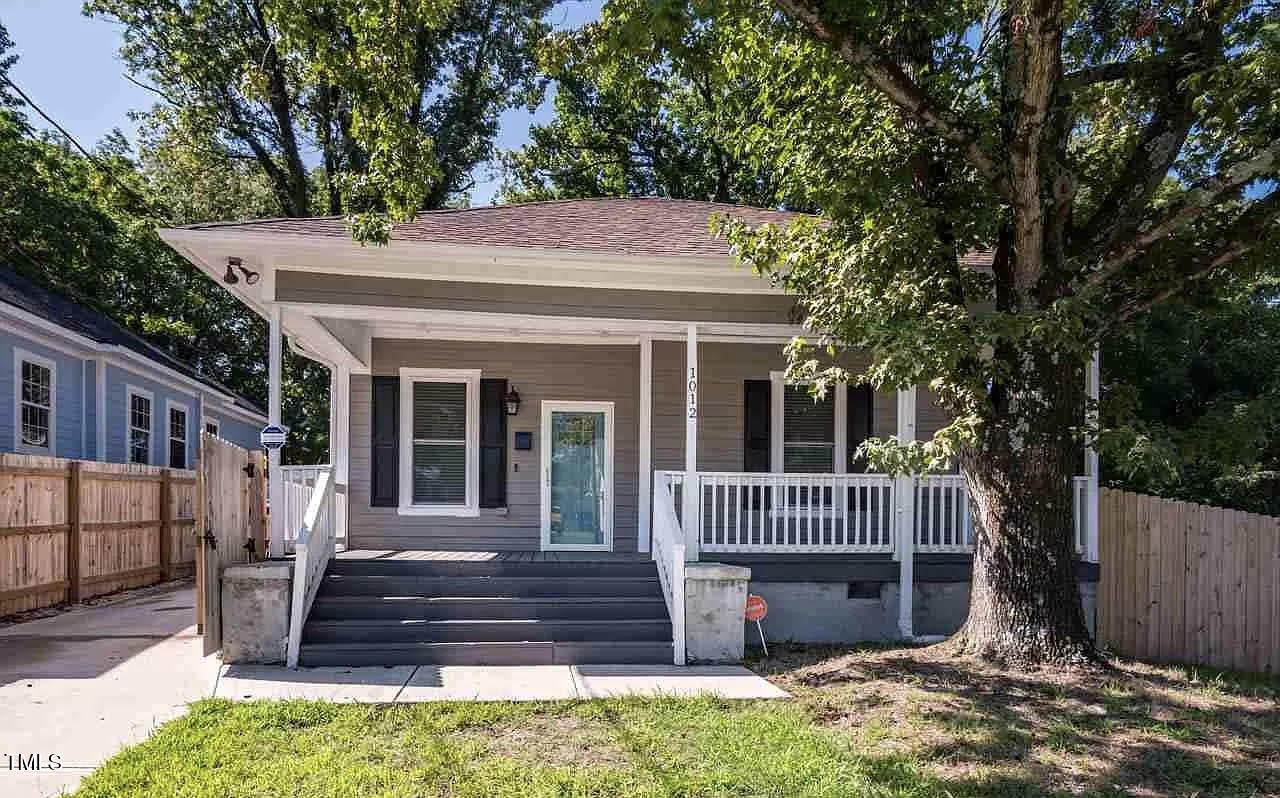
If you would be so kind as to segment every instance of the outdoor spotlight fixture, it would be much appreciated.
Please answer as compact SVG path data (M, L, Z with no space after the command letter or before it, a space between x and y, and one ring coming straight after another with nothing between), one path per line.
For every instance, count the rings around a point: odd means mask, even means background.
M517 416L521 402L521 397L514 387L505 395L504 400L506 408L506 414L509 416Z
M243 276L247 285L254 285L259 281L260 277L259 272L251 270L243 266L240 258L236 257L228 257L226 271L223 277L224 283L231 285L239 282L240 278L236 273L237 268Z

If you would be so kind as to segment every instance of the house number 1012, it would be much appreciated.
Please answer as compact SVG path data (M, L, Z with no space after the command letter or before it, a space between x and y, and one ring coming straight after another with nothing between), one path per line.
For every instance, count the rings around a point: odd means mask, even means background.
M696 420L698 411L697 404L697 390L698 386L697 377L697 371L696 367L690 367L688 371L687 390L687 418Z

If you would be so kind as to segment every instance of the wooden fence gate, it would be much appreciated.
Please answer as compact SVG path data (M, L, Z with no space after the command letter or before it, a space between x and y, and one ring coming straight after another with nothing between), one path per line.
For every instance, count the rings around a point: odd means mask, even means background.
M200 555L197 559L197 620L204 637L204 653L207 655L221 648L221 572L227 565L261 559L266 552L265 459L262 451L248 451L207 433L202 433L198 468L196 533L200 546Z
M1098 641L1127 657L1263 672L1280 672L1280 518L1265 516L1105 488L1100 495L1101 580L1098 588Z

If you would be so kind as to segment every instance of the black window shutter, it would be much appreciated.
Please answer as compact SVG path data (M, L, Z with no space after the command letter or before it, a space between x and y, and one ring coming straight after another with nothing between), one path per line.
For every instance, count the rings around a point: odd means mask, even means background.
M371 414L371 483L370 506L397 506L399 502L399 377L372 377Z
M861 473L866 471L866 463L864 458L854 456L858 446L872 435L873 401L874 392L870 384L851 385L848 390L847 443L847 456L849 460L847 471L851 473Z
M505 396L507 392L507 381L503 379L481 379L480 392L480 473L479 478L480 508L501 508L507 505L506 485L507 421L505 406Z
M744 385L744 472L769 472L771 468L771 400L772 386L770 380L745 380Z

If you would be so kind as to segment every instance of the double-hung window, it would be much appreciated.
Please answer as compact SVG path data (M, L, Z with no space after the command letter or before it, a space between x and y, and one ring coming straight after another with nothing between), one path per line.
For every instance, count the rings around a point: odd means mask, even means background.
M400 511L407 514L478 515L479 388L481 373L477 370L405 369L400 370Z
M836 448L835 420L836 414L834 390L828 391L825 397L815 400L807 386L785 385L783 392L783 424L782 435L783 472L788 473L830 473L834 472Z
M184 405L168 401L168 464L169 468L183 469L187 468L187 445L188 411Z
M126 390L127 434L126 442L127 450L127 462L137 464L150 464L150 459L152 432L152 393L128 385Z
M17 450L37 454L54 454L55 395L55 364L48 359L20 350L15 350L15 376L17 419Z

